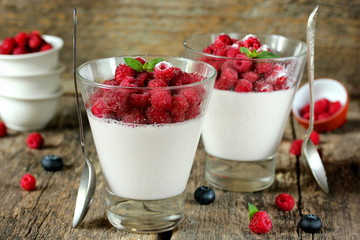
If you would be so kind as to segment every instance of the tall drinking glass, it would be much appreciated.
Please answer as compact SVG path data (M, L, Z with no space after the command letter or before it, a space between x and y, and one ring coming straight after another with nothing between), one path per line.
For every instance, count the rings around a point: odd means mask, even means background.
M103 176L106 181L106 198L108 219L112 225L119 229L135 232L162 232L172 229L178 225L183 218L183 213L185 201L185 190L199 140L204 117L210 96L216 76L216 71L212 66L203 62L177 57L151 56L140 56L146 61L161 57L167 62L187 73L194 73L203 77L201 81L185 85L169 87L139 87L111 85L102 82L114 79L116 67L120 64L124 64L124 57L115 57L90 61L80 66L77 70L77 75L99 160ZM171 99L167 108L160 110L156 106L167 99Z
M252 192L267 188L273 183L276 165L276 155L290 111L293 99L303 73L304 66L306 62L307 48L304 42L276 35L257 35L263 46L263 50L271 49L272 52L280 56L280 58L269 59L247 58L240 52L239 42L235 42L228 47L235 51L236 57L220 56L211 53L212 49L203 50L215 42L220 33L207 33L189 38L184 43L185 50L187 57L204 61L214 66L218 72L217 78L210 102L202 133L202 137L207 155L205 170L205 176L208 182L215 186L226 190L244 192ZM244 35L237 33L229 33L230 39L243 39ZM248 35L247 39L256 36Z

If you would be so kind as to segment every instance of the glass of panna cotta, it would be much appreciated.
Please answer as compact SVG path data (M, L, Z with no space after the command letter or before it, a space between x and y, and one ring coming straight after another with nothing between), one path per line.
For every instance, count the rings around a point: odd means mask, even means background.
M116 228L133 232L140 232L145 233L166 231L175 228L182 221L185 201L185 190L197 148L205 113L217 74L212 66L204 62L178 57L152 56L127 56L101 59L88 62L80 66L77 70L77 75L89 122L106 187L107 216L110 223Z
M205 177L210 184L225 190L241 192L249 192L258 191L269 187L273 183L276 165L276 156L287 122L293 99L303 73L307 55L307 48L304 42L277 35L259 35L232 33L206 33L189 38L184 43L185 50L187 57L203 61L214 66L218 73L202 132L202 137L207 155L205 169Z

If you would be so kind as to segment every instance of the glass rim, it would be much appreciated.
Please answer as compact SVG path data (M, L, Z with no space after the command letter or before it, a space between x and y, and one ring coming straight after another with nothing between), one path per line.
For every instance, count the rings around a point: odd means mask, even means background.
M211 65L207 63L201 61L183 57L175 56L160 55L144 54L132 54L130 55L125 55L100 58L88 61L82 64L76 68L76 77L86 84L105 89L109 89L144 90L175 90L193 87L195 86L204 85L211 81L209 79L215 79L217 72L215 68ZM112 59L122 59L126 57L132 57L130 58L140 57L163 57L165 62L167 57L169 60L170 58L179 60L184 61L190 61L202 64L208 67L212 71L210 76L199 82L183 85L178 86L156 87L129 87L114 85L110 85L97 82L84 78L80 73L80 69L86 66L96 62L101 61ZM105 80L110 80L109 78Z
M267 61L276 62L281 62L281 61L293 59L305 56L307 55L307 46L305 42L303 41L287 37L281 35L273 34L251 34L253 35L262 37L263 36L272 36L285 39L290 41L299 43L304 46L304 50L299 54L293 56L283 57L271 59L262 59L244 58L240 58L223 56L219 56L202 52L203 50L200 51L189 46L188 43L189 41L193 40L202 36L211 35L215 35L217 36L221 34L225 34L229 35L236 34L242 34L238 32L205 32L207 33L202 33L191 36L185 39L183 43L184 48L194 53L208 57L209 57L220 60L238 60L259 61L264 61L269 62Z

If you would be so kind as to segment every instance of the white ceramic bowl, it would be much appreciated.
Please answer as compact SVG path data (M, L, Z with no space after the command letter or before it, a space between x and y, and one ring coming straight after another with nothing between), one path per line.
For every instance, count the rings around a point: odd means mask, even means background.
M55 115L59 99L59 97L63 94L63 90L59 89L58 91L49 94L29 97L15 97L3 95L0 95L0 116L8 128L19 131L31 131L40 130L44 128L50 121Z
M31 96L42 95L55 92L59 89L60 77L65 69L65 65L61 65L54 70L38 74L36 73L20 73L17 75L11 75L7 76L0 73L0 95L5 95L15 97L20 97Z
M42 37L49 43L54 47L49 50L45 51L26 54L14 55L6 55L0 54L0 73L6 74L7 76L11 75L26 74L37 73L41 73L58 68L59 64L59 53L64 43L62 39L58 37L49 35L43 35Z

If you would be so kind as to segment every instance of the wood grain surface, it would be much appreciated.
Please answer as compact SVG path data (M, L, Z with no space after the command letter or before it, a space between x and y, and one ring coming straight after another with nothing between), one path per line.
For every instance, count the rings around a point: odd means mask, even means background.
M62 77L62 85L66 93L61 99L56 115L50 124L40 132L45 137L45 148L37 151L26 147L27 132L9 131L9 136L0 139L0 240L15 239L127 239L155 240L202 239L360 239L360 87L359 83L360 35L360 0L283 1L277 0L186 0L178 1L154 0L150 1L134 0L73 1L47 0L0 0L0 39L25 31L36 29L45 34L55 35L64 39L65 45L61 52L61 61L67 68ZM200 185L207 184L204 178L204 168L205 152L200 141L186 192L185 219L176 230L160 234L133 234L116 230L108 222L105 215L104 184L90 130L86 121L86 146L89 158L95 162L98 177L97 188L92 206L80 227L75 229L71 226L77 191L83 164L80 146L72 76L72 48L73 6L78 8L78 64L94 59L116 55L143 54L184 55L182 43L187 37L204 32L231 32L280 34L305 41L306 19L316 4L320 5L316 34L315 78L326 77L338 79L346 85L351 97L347 125L329 133L321 134L321 148L330 188L328 196L322 192L309 172L303 165L302 160L289 154L291 140L304 137L305 130L290 118L278 154L275 182L268 190L252 193L234 193L216 189L216 201L208 206L197 205L192 196L194 191ZM255 235L248 230L247 202L252 202L260 209L267 211L274 225L270 233L263 235ZM301 216L308 213L317 214L323 222L323 229L317 234L307 234L299 229L298 224ZM45 172L40 165L41 158L49 153L63 156L65 167L63 171L53 173ZM275 196L284 191L295 197L296 207L290 212L285 213L278 210L274 203ZM33 174L37 180L37 189L32 192L23 191L18 183L25 172ZM305 70L303 81L307 79Z

